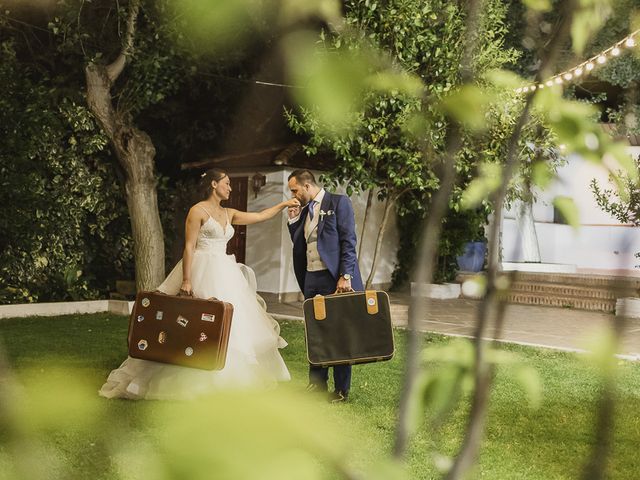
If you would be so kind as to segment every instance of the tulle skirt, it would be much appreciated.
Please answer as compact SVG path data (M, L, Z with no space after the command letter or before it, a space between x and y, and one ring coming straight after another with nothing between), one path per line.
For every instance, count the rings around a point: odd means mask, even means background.
M267 313L264 301L256 293L255 275L249 267L236 263L235 257L218 252L197 249L194 253L191 280L194 296L201 298L214 297L234 305L234 311L225 368L219 371L210 371L171 365L128 357L119 368L113 370L98 393L108 398L153 399L188 399L208 394L220 389L273 387L278 382L290 380L290 374L279 352L287 343L281 338L279 324ZM181 260L157 289L169 295L176 295L182 283L182 261Z

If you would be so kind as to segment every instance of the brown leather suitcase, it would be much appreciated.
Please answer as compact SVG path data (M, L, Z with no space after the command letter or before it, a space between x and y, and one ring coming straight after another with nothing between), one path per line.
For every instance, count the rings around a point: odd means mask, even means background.
M367 291L337 294L325 296L318 296L306 300L303 305L305 324L305 335L309 364L316 366L326 366L376 362L391 359L395 351L388 294L382 291Z
M207 300L184 296L172 296L157 292L138 292L130 319L128 336L129 356L136 358L207 370L219 370L224 369L233 313L233 305L213 298Z

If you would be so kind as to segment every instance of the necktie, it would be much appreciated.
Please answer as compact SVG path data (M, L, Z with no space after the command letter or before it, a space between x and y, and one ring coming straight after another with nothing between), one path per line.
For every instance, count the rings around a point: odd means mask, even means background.
M310 200L308 209L309 208L308 212L310 221L312 221L314 216L314 208L316 203L318 203L314 200Z

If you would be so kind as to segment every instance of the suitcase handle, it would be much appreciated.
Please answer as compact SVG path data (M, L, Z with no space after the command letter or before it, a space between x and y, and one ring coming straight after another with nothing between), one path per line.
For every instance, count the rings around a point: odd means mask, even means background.
M194 297L193 294L193 292L191 292L185 295L186 294L182 294L183 290L180 290L177 296L183 296ZM222 301L215 297L210 297L206 300L211 301L216 301L220 302ZM155 290L154 293L165 295L167 295L166 293L159 290Z
M347 294L351 294L355 291L350 292L336 293L326 296L316 295L313 299L314 316L316 320L326 320L326 314L325 297L336 297ZM377 292L374 290L367 290L364 292L367 311L368 314L373 315L377 314L379 312L379 308L377 296Z
M345 292L338 292L337 290L332 294L330 295L340 295L353 293L356 291L352 288L349 288L351 289Z

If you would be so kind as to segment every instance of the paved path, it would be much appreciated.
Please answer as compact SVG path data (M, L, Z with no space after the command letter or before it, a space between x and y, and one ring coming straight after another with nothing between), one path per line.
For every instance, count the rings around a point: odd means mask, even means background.
M593 336L616 320L614 315L605 313L562 308L509 304L506 310L504 331L502 337L504 341L513 342L560 349L581 350L585 348L586 339ZM420 330L427 332L433 332L450 335L461 335L466 336L474 334L475 317L480 301L465 299L429 301L429 309L426 317L420 322ZM619 354L640 359L640 319L629 319ZM406 326L409 297L405 295L391 295L393 324L400 327ZM268 303L268 310L275 315L302 318L301 303Z

